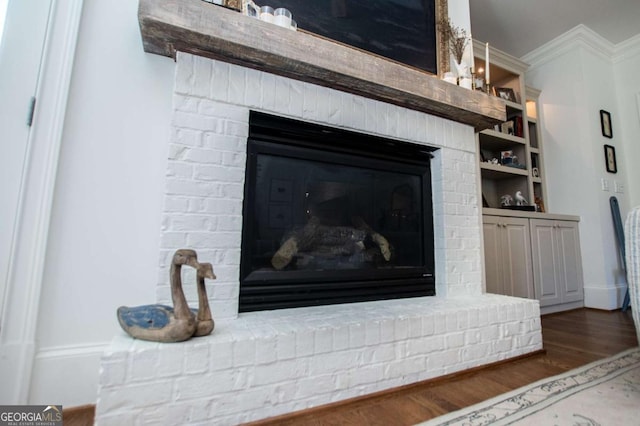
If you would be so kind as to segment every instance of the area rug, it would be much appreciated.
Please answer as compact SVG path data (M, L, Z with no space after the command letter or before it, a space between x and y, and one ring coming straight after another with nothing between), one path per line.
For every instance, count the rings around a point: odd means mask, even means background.
M456 411L420 424L422 426L466 425L470 426L483 425L591 425L595 426L622 425L640 425L640 348L634 348L619 354L537 382L464 409Z

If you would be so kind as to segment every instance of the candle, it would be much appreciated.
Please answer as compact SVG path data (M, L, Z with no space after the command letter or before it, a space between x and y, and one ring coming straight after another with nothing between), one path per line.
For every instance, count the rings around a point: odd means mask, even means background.
M470 72L472 73L474 72L475 64L473 48L473 39L471 34L471 32L469 36L470 50L470 63L469 61Z
M486 84L489 85L490 83L490 71L489 50L489 44L487 41L485 48L485 76Z

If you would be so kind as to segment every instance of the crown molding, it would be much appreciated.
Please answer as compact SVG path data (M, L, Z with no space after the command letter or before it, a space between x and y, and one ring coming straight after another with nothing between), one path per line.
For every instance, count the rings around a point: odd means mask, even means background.
M605 60L611 61L613 57L616 46L583 24L581 24L523 56L521 59L525 62L529 63L531 68L538 67L556 58L576 49L581 47L586 49Z
M640 56L640 34L639 34L615 45L613 56L613 60L614 64L618 63L636 56Z

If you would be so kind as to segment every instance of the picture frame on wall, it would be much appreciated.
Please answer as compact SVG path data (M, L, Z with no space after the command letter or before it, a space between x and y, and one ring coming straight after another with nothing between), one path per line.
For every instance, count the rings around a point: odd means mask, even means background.
M615 150L614 146L608 145L604 145L605 159L606 168L607 172L612 173L617 173L617 164Z
M608 111L602 110L600 110L601 129L602 133L603 136L611 139L613 137L612 134L612 126L611 115Z

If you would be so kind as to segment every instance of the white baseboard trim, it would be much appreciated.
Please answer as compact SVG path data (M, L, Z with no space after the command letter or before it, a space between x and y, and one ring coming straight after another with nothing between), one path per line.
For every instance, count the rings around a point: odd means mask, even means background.
M540 308L541 315L543 315L560 312L576 309L584 307L584 301L579 301L577 302L573 302L543 307Z
M61 404L65 406L77 406L96 403L99 376L100 362L103 353L108 346L109 342L95 344L77 345L43 348L35 355L29 397L29 404Z
M627 288L625 284L619 284L613 287L592 287L584 286L584 297L585 295L584 303L585 307L606 310L614 310L619 308L622 306Z

